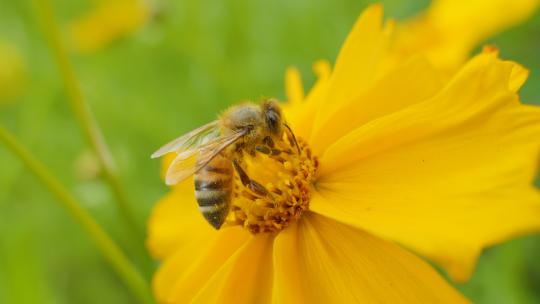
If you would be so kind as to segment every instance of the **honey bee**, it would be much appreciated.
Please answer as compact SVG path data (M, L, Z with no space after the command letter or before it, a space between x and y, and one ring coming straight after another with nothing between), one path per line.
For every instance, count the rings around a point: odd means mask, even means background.
M295 146L299 149L293 133L282 117L282 112L276 100L268 99L259 104L246 103L231 107L224 112L218 119L189 132L165 145L150 156L156 158L172 152L178 154L167 169L166 178L166 185L172 185L178 183L194 174L195 195L200 211L206 220L216 229L220 228L228 215L233 188L233 179L235 170L243 185L259 195L267 195L268 191L260 184L250 178L240 165L243 152L248 153L252 155L257 152L268 154L280 153L273 143L282 139L285 131L294 139Z

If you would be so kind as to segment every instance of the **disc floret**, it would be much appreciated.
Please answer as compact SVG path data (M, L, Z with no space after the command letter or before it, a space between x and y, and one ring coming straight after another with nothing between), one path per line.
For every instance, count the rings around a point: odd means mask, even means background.
M254 191L242 183L237 173L234 179L234 188L230 211L227 221L227 225L240 225L254 234L265 232L270 233L279 232L301 216L303 212L309 208L310 191L318 165L317 158L313 156L306 142L299 138L296 145L294 139L285 135L283 140L275 142L275 147L267 150L245 155L242 159L242 165L251 177L264 187L265 191Z

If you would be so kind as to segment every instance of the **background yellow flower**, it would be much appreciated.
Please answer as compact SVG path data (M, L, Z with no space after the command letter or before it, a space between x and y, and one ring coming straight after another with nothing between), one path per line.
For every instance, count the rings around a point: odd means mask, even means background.
M395 46L398 58L401 58L420 53L427 57L436 66L450 70L454 70L467 59L473 49L481 42L504 29L511 27L529 18L540 4L539 0L519 0L515 1L495 0L435 0L430 5L429 9L410 19L399 26Z
M90 52L99 50L114 41L133 33L146 23L152 14L152 10L148 1L136 0L112 0L99 2L91 11L73 21L69 27L74 49L79 52Z

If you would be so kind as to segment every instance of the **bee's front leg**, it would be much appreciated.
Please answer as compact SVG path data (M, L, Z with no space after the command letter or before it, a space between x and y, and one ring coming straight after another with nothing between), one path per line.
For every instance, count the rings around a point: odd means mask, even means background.
M267 146L271 148L274 148L275 145L274 142L270 136L266 136L263 140L263 143Z
M284 150L273 148L271 148L267 146L258 145L254 147L256 151L270 156L276 156L282 153L291 154L292 154L292 151L288 150Z
M276 148L275 144L271 137L267 136L263 140L264 145L256 145L255 147L255 151L262 153L269 156L277 156L282 153L291 154L293 152L289 149L285 150Z
M262 185L254 180L250 179L246 172L243 170L236 159L233 160L233 165L241 181L244 186L249 188L252 192L261 196L267 196L269 193L267 189Z

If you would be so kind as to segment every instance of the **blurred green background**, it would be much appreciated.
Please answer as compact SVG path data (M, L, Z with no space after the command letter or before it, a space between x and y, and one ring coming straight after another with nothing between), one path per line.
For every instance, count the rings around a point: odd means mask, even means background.
M287 66L294 65L300 68L307 87L313 82L311 66L316 59L334 59L343 40L367 1L299 0L250 1L246 0L178 0L157 2L159 11L145 26L96 52L70 54L82 89L117 161L123 183L127 189L141 227L145 224L152 206L168 190L159 178L159 161L148 159L151 152L168 140L214 118L218 111L242 99L255 99L263 95L283 98L283 75ZM131 295L84 233L26 168L4 146L0 145L0 303L132 303ZM18 55L25 73L21 89L0 101L0 122L11 131L49 167L122 246L129 248L126 235L108 186L104 181L72 115L58 71L45 40L38 12L33 2L25 0L0 0L0 56L16 56L8 61L16 64ZM529 236L486 250L471 281L457 287L477 303L540 303L540 236ZM533 72L521 93L523 101L540 103L540 13L536 13L531 20L488 40L500 47L502 56L522 63ZM85 14L100 1L82 0L53 0L53 5L58 19L64 30L69 22ZM386 15L402 19L413 15L427 6L429 1L396 1L384 1Z

